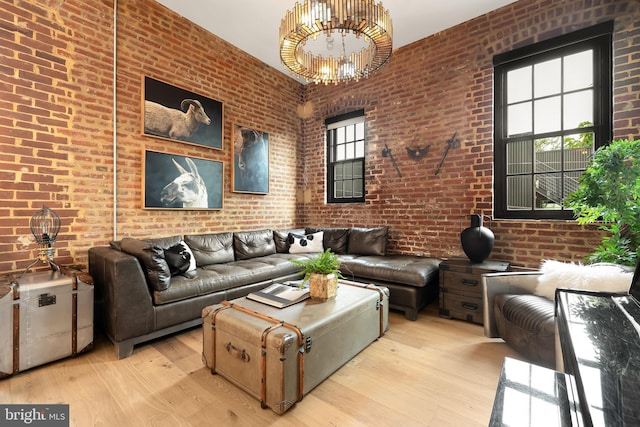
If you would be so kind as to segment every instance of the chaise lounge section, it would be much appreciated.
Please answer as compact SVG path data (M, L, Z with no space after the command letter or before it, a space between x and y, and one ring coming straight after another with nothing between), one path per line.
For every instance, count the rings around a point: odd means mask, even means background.
M204 307L240 297L274 283L302 279L301 268L289 261L313 257L315 252L306 252L302 244L315 237L322 240L321 249L329 248L340 256L342 273L347 279L385 286L390 290L389 308L403 312L409 320L415 320L419 311L438 296L438 273L439 259L409 255L387 255L388 227L354 228L303 228L283 230L261 230L178 236L147 239L124 238L107 246L94 247L89 250L89 271L95 282L97 324L101 324L107 336L115 345L117 358L125 358L132 354L135 345L201 324L201 312Z

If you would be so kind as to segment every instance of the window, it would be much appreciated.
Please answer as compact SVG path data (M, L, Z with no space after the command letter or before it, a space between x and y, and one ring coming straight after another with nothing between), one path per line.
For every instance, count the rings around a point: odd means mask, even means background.
M343 203L364 202L365 198L364 177L365 145L365 124L364 109L326 120L327 134L327 203Z
M611 141L611 50L613 23L609 22L494 57L495 87L494 156L495 184L494 201L496 218L573 219L573 212L562 205L565 197L577 188L579 178L586 168L594 150Z

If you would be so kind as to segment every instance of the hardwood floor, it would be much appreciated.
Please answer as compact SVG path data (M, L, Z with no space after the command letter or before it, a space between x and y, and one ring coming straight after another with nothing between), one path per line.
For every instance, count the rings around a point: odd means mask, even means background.
M416 322L407 321L400 313L390 313L390 331L363 351L308 394L282 417L260 406L258 401L205 368L201 360L202 334L198 328L134 348L134 356L116 361L113 345L100 334L92 352L26 371L0 381L0 403L41 404L65 403L70 405L71 426L276 426L487 426L504 356L519 358L516 353L500 340L484 338L481 326L460 321L440 318L437 314L437 304L431 304L420 315Z

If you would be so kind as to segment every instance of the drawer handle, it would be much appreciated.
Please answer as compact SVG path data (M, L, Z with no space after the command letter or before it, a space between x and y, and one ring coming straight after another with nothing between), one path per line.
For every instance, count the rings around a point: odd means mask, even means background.
M464 279L461 281L462 285L469 286L475 286L479 283L478 282L477 280Z
M243 361L244 362L248 362L250 361L250 357L246 352L246 350L240 350L235 347L234 347L230 342L226 344L226 349L229 354Z
M477 310L478 308L478 304L466 302L463 302L462 304L463 308L470 310Z

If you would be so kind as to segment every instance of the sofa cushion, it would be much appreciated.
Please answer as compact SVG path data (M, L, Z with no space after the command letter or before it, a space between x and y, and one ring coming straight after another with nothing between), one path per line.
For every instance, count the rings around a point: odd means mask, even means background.
M553 302L544 297L528 294L498 294L494 299L494 311L497 330L504 341L530 360L540 363L550 368L554 368L555 364L555 307Z
M386 253L388 234L388 227L384 226L383 227L369 228L352 228L349 233L348 246L348 254L367 255L379 255L384 256Z
M323 242L323 232L316 232L318 233L302 235L291 233L289 235L289 253L318 253L324 251Z
M349 232L349 228L313 228L309 227L305 229L305 234L312 234L321 231L324 233L323 238L323 245L325 249L331 249L332 252L336 254L346 254L348 246Z
M410 255L390 255L386 256L372 255L360 256L359 255L339 255L341 264L340 268L342 275L346 278L363 278L378 281L389 282L417 287L423 287L438 279L440 259L427 257L422 257Z
M276 253L276 249L273 235L273 231L269 229L262 230L243 232L237 232L233 234L233 242L236 260L250 259L256 257L264 256Z
M149 241L140 240L127 237L122 239L120 244L122 251L136 257L144 267L147 279L153 290L160 291L166 290L170 286L171 274L169 267L164 257L164 248Z
M274 230L273 235L274 241L276 248L276 253L289 253L289 241L288 243L289 234L292 233L301 235L305 234L305 229L290 229L288 230Z
M601 263L586 265L550 260L544 260L540 269L541 274L538 278L538 284L535 290L535 294L553 300L555 299L555 289L560 288L569 288L605 292L621 293L628 294L633 276L633 271L628 271L623 267L615 264Z
M184 241L191 249L194 255L197 266L204 266L214 264L224 263L234 261L233 238L233 233L228 232L226 233L190 235L184 235Z

